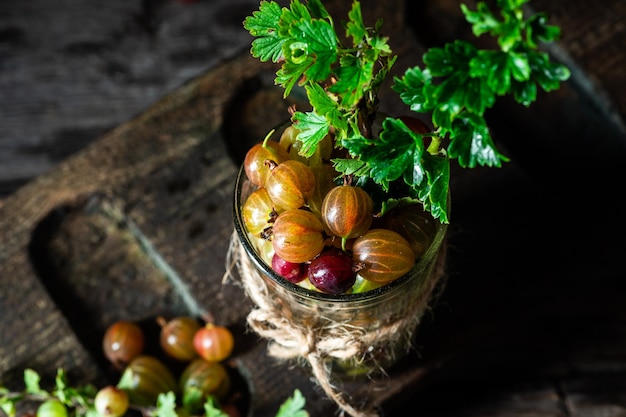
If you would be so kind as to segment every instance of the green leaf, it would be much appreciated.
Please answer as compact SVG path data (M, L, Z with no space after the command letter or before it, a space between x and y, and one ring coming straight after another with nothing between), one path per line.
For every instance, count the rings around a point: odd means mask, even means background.
M183 393L182 400L182 405L187 409L194 412L202 408L204 395L202 391L199 387L190 385L185 388Z
M508 63L509 55L501 51L482 50L478 52L476 56L470 60L470 76L475 78L480 77L485 79L490 90L494 93L499 95L503 95L507 93L511 84L511 77ZM484 107L491 107L492 103Z
M509 20L502 23L499 29L498 43L503 51L507 52L514 48L522 39L522 30L521 26L522 22L515 18L513 14L511 14L511 18Z
M270 60L273 62L277 62L283 57L282 46L284 41L274 37L269 36L256 39L252 42L252 46L251 50L252 54L255 58L259 58L263 63Z
M21 393L14 393L10 396L11 392L5 387L0 386L0 410L5 413L7 417L15 417L17 412L17 404L24 399L25 395Z
M423 202L424 208L432 214L434 218L438 219L443 223L449 223L448 211L449 213L448 202L450 171L450 165L448 157L437 156L426 153L423 157L422 165L426 174L427 180L414 187L416 189L419 200Z
M420 161L424 146L421 136L410 129L400 119L386 118L382 125L383 129L380 134L378 140L372 143L375 146L364 146L359 149L360 158L369 165L371 178L385 189L389 189L389 183L400 178L410 179L410 183L418 184L422 181L424 174Z
M9 417L15 417L16 415L16 403L10 399L0 398L0 410L1 410Z
M374 76L372 80L371 85L372 89L378 89L382 83L386 80L398 56L393 56L388 58L385 64Z
M313 108L314 113L320 116L324 116L327 120L329 125L340 131L344 131L348 129L348 126L338 104L327 93L319 84L308 84L305 88L309 102Z
M302 143L302 147L299 152L302 156L309 157L314 153L318 143L330 132L330 125L326 117L321 116L314 112L296 112L292 118L300 132L296 138Z
M471 11L465 4L461 4L461 9L468 23L472 24L472 31L474 35L478 37L493 30L499 26L499 21L491 12L484 2L478 2L476 11Z
M549 55L543 52L532 51L528 53L529 62L532 69L532 76L537 83L547 92L558 89L560 86L560 82L568 79L570 75L570 72L568 68L558 63L550 62Z
M445 77L455 72L455 65L450 58L448 51L449 47L443 48L435 48L435 47L428 50L424 55L423 60L429 71L433 77Z
M38 373L32 369L24 369L24 377L25 389L27 393L36 395L46 393L40 386L40 377Z
M547 13L536 13L526 21L526 29L527 33L526 40L529 46L534 49L538 47L539 42L543 42L547 43L555 41L559 39L561 35L560 27L547 24L548 18Z
M446 107L452 114L458 112L465 102L466 88L466 83L469 82L467 74L457 73L447 78L437 86L434 92L437 101Z
M172 392L165 393L160 393L157 398L157 402L155 412L155 417L177 417L176 408L176 395Z
M215 397L210 395L204 404L205 417L230 417L224 412L219 407L219 406Z
M338 94L341 99L342 108L350 108L359 103L366 91L369 91L373 76L374 63L367 61L363 62L351 56L350 59L342 60L342 66L336 72L338 79L336 83L329 88L330 92Z
M293 39L306 45L307 54L310 59L308 67L305 71L307 78L312 81L323 81L331 74L331 65L336 61L338 44L337 38L334 29L330 23L324 20L307 20L303 19L298 22L290 29L290 33ZM283 47L283 53L286 48Z
M307 0L307 4L312 16L316 18L325 19L330 19L330 15L320 0Z
M251 53L255 58L259 58L263 62L270 60L276 62L283 57L282 52L282 47L284 40L279 35L278 31L280 18L282 13L280 5L273 1L261 1L259 10L255 12L244 20L244 28L249 31L251 35L257 38L252 41Z
M281 19L281 26L285 27L284 33L280 30L283 37L282 53L286 61L277 72L276 83L285 88L284 97L288 96L297 82L321 82L330 76L332 64L336 61L338 44L334 29L330 23L324 20L312 20L306 8L297 1L293 1L291 9L285 9Z
M312 17L308 7L304 4L297 0L292 0L289 8L283 8L282 13L280 18L281 22L280 35L283 36L291 36L290 32L294 25L301 21L311 21Z
M369 176L369 168L365 162L361 160L357 159L343 159L337 158L330 161L333 163L336 170L344 175L354 175L358 177L363 176Z
M466 83L466 87L467 91L464 98L465 98L464 105L470 112L480 115L484 113L486 109L492 107L495 103L496 100L494 91L488 82L485 78L470 78Z
M352 37L354 45L358 45L363 39L367 35L367 31L362 17L361 7L359 2L355 1L352 6L352 8L348 14L349 20L346 26L346 35Z
M507 10L516 10L520 9L523 5L529 2L529 0L497 0L497 3L502 9Z
M60 368L57 371L55 379L55 385L57 390L65 390L67 387L67 376L64 369Z
M68 401L68 404L77 404L83 407L89 407L98 390L94 385L90 384L86 384L79 387L72 387L68 386L62 391L64 391Z
M448 153L451 158L457 158L460 166L464 167L473 168L477 166L490 166L499 167L503 161L509 160L498 152L494 144L484 118L475 114L465 112L457 118L451 130L451 141L448 147Z
M338 106L336 102L327 94L323 87L318 84L310 84L305 86L305 91L306 91L309 102L317 114L324 116L330 113L338 112Z
M537 92L536 84L533 82L523 82L525 83L514 82L511 86L511 90L513 94L514 99L519 103L527 107L531 104L536 100Z
M412 111L419 112L425 112L431 109L427 104L427 94L425 94L425 87L430 84L430 77L428 72L418 67L413 67L406 70L402 78L394 77L394 83L391 88L396 92L397 92L404 103L409 106Z
M252 13L252 16L246 17L243 24L244 28L250 32L252 36L266 36L275 33L277 30L280 17L282 13L281 7L277 2L262 0L260 4L259 10Z
M71 393L68 389L66 373L63 369L59 368L56 375L55 380L55 388L53 393L58 399L67 404L71 403L69 398Z
M368 38L368 43L371 47L373 51L366 51L366 54L371 52L372 56L369 59L373 61L377 60L380 56L384 56L391 55L392 51L389 45L386 37L374 36Z
M511 74L516 81L520 81L522 82L530 79L531 73L531 69L526 54L520 53L516 53L511 51L508 55L509 56L508 65L510 69Z
M309 417L309 413L304 409L305 403L305 399L301 392L297 389L295 389L293 395L284 402L279 409L276 417Z
M293 88L298 82L300 78L303 74L306 67L300 64L296 64L291 61L286 61L282 66L277 72L275 81L277 85L281 85L284 89L284 97L286 98L291 92Z

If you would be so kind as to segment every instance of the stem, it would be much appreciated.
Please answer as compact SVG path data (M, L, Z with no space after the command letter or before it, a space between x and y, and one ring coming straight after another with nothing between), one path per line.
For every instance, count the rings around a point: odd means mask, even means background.
M162 328L163 327L167 324L167 320L163 317L162 316L158 316L156 320L157 324Z
M205 324L205 326L210 324L214 324L215 323L215 319L212 313L208 312L205 312L201 317Z
M263 147L266 147L267 143L275 131L275 129L272 129L266 136L263 141Z
M437 135L433 135L435 136L431 136L431 141L429 145L426 150L429 154L434 155L438 154L439 152L440 147L441 143L441 138Z

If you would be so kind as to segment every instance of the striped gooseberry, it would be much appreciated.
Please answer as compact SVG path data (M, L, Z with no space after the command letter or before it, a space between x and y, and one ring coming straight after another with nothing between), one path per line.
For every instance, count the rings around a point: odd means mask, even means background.
M155 406L159 394L171 392L177 393L177 385L176 380L172 372L165 364L155 357L147 355L140 355L131 361L128 366L124 370L116 387L127 392L131 404L139 406Z
M283 259L290 262L296 263L300 263L308 261L321 252L324 246L324 226L321 220L314 214L308 210L298 209L292 209L283 212L276 219L272 228L272 243L275 253Z
M270 170L270 165L265 161L273 161L276 165L288 159L289 155L285 149L277 142L266 139L264 142L256 144L247 151L244 161L244 170L249 180L254 184L260 187L264 186Z
M380 227L390 229L398 233L408 241L412 248L416 258L421 257L429 247L436 233L438 221L434 219L432 215L424 209L421 203L415 203L396 207L389 211L381 218Z
M208 361L219 362L229 357L233 350L234 346L234 338L232 333L227 327L216 325L212 323L208 323L196 331L193 341L195 349L199 356Z
M305 205L312 196L315 188L315 177L312 171L308 166L301 162L296 160L287 160L270 169L265 186L270 197L277 209L296 209Z
M388 283L400 277L410 271L413 267L415 263L415 256L409 243L398 233L388 229L371 229L362 236L356 239L352 247L354 261L362 265L359 273L364 279L379 283Z
M131 361L142 353L145 345L145 340L143 332L139 325L134 322L126 320L119 320L110 325L106 330L103 339L103 349L105 357L119 370L123 370Z
M321 214L323 221L331 233L342 238L342 247L345 251L345 242L349 239L358 237L362 235L370 228L373 218L373 201L369 194L360 187L349 185L341 185L333 188L327 193L323 200Z
M178 385L182 398L182 405L187 409L194 412L202 411L203 405L207 397L212 396L219 400L225 399L230 392L232 384L227 370L225 366L218 362L208 361L202 358L197 358L190 362L185 368L180 376Z
M256 236L260 235L263 230L268 227L276 214L273 202L265 188L259 188L250 194L246 199L242 208L242 217L245 225L248 232Z
M167 321L161 317L157 318L157 323L161 326L159 342L162 349L169 356L180 361L190 361L198 356L193 342L195 334L201 327L200 323L192 317L184 316L179 316Z

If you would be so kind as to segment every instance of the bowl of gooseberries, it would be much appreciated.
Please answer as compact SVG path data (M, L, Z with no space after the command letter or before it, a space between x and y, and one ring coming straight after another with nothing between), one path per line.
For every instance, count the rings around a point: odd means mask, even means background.
M192 415L203 414L205 404L209 399L214 407L229 416L238 417L246 414L249 409L249 394L246 384L235 368L228 361L234 348L235 339L229 328L207 320L203 321L190 316L176 316L169 319L158 317L149 324L122 319L110 324L105 331L102 342L104 356L109 361L119 378L117 384L103 387L95 397L94 405L103 417L121 417L130 408L156 407L159 395L171 393L175 395L177 408L181 415Z
M235 182L233 217L236 235L250 267L240 273L253 272L268 289L269 296L283 313L295 323L313 326L327 320L359 326L369 331L415 314L416 300L422 300L434 286L433 273L444 242L447 226L431 216L419 202L398 204L381 215L382 201L388 201L384 192L373 183L361 183L353 176L340 175L333 167L333 158L344 157L330 134L320 142L312 156L302 157L297 127L288 120L268 133L266 137L248 149Z

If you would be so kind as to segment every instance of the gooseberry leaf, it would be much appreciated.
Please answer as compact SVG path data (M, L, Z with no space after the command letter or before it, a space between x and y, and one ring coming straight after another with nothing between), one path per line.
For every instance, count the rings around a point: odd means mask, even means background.
M244 28L249 31L252 36L257 37L252 42L251 52L252 56L259 59L263 62L270 60L277 63L282 57L282 46L285 41L278 33L280 17L282 13L280 5L274 1L261 1L259 10L254 12L243 21Z
M177 417L176 408L176 395L172 392L165 393L160 393L157 398L157 402L155 412L155 417Z
M346 32L347 36L351 36L353 40L353 44L358 44L366 36L367 32L362 16L361 8L359 2L354 2L350 11L348 15L349 19L348 23L346 25Z
M351 56L342 60L342 64L336 72L338 81L329 88L329 91L338 95L341 99L341 103L342 107L349 108L357 104L368 90L373 78L374 63L369 61L363 61Z
M499 152L494 144L491 134L483 117L472 113L466 112L461 116L457 117L450 131L451 142L448 147L449 156L458 160L460 166L470 168L481 166L500 167L502 162L509 160Z
M312 17L324 19L330 19L330 15L320 0L308 0L307 5L311 13Z
M435 219L439 219L443 223L449 223L448 212L448 201L450 174L450 163L447 157L440 155L432 155L426 152L423 156L422 165L427 178L414 187L418 198L423 204L425 210L429 211Z
M326 117L320 115L313 111L314 112L296 112L292 117L292 121L294 121L297 127L300 132L297 137L302 144L302 146L299 152L302 156L309 157L313 155L318 143L328 135L330 128L330 124Z
M537 48L540 42L545 42L547 43L555 41L559 39L561 35L561 29L557 26L547 24L548 18L547 13L543 12L541 13L536 13L527 20L526 27L527 32L526 39L530 47Z
M13 398L7 398L4 394L8 393L9 390L3 389L0 392L0 410L5 413L9 417L15 417L17 413L16 403L22 399L17 396Z
M38 373L32 369L28 368L24 370L24 380L26 392L30 394L38 394L45 393L45 391L41 389L40 384L40 377Z
M336 158L331 160L333 163L336 170L341 173L345 175L364 176L369 176L370 169L365 161L358 159L352 159Z
M309 414L304 408L306 401L300 390L295 389L292 396L287 399L280 407L275 417L309 417Z
M402 77L394 77L394 84L392 85L392 89L399 94L400 99L413 111L418 112L431 110L431 108L428 104L428 96L425 91L428 84L430 86L430 74L429 72L418 67L413 67L406 70Z
M385 190L389 189L390 182L403 178L409 178L411 183L418 184L423 180L424 174L421 164L421 157L424 151L424 145L421 135L412 131L401 119L387 118L383 121L381 134L377 140L360 140L346 141L347 147L351 154L359 155L361 160L368 164L369 174L374 181L382 186Z
M229 417L229 415L220 408L218 403L214 396L209 395L206 400L204 404L204 409L205 413L204 417Z

